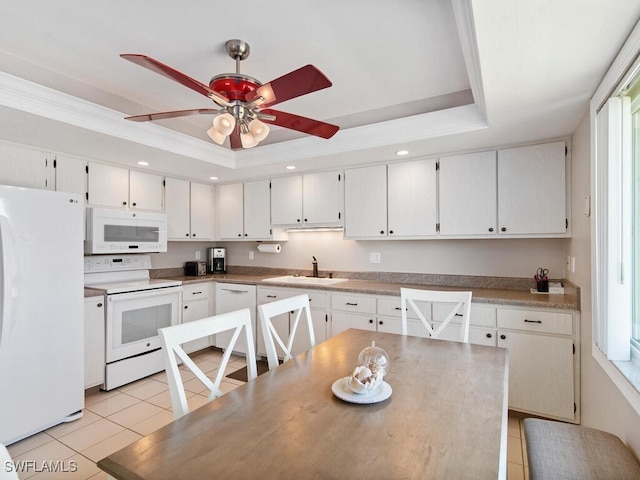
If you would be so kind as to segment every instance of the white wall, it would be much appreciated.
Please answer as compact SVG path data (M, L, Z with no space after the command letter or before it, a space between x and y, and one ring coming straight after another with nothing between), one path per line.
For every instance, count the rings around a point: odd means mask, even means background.
M590 142L589 117L588 109L572 137L572 202L573 220L572 237L567 243L567 253L576 257L576 273L568 273L568 279L581 287L581 373L582 421L584 425L608 431L617 435L634 450L636 456L640 457L640 418L612 382L593 358L591 352L592 337L591 253L590 217L584 215L584 196L590 194Z
M281 243L283 251L277 255L257 252L258 242L169 242L168 253L152 255L153 268L183 267L185 261L195 260L195 250L205 259L206 248L214 245L227 247L228 265L288 268L311 268L312 256L317 256L320 271L371 271L516 277L528 277L533 275L538 267L543 266L550 269L552 278L564 278L564 256L566 239L440 240L420 241L364 241L342 240L342 232L299 232L289 234L289 240ZM381 264L373 264L369 262L371 252L381 253ZM254 260L249 260L249 251L254 251Z

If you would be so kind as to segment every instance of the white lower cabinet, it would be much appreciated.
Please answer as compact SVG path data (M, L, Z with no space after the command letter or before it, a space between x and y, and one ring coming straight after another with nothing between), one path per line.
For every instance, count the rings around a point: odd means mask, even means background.
M254 344L249 347L255 350L256 333L257 331L256 314L256 293L257 287L254 285L250 285L226 283L215 283L215 308L216 314L226 313L246 308L250 308L253 339ZM226 349L232 336L232 332L224 332L216 334L215 346ZM244 334L240 335L233 352L244 353L248 352L248 346L245 339Z
M95 296L84 298L84 389L104 384L105 372L105 319L104 296Z
M497 308L498 346L509 349L509 407L515 410L579 423L578 399L579 395L579 384L578 319L571 314L554 311L510 308Z
M296 296L306 293L309 297L314 336L316 345L327 339L327 325L328 321L327 302L328 295L324 292L301 290L303 289L271 288L257 287L257 301L258 305ZM308 332L304 317L301 317L297 332L292 347L292 356L308 351ZM272 322L280 338L286 343L295 318L295 314L287 313L274 318ZM266 350L262 330L258 315L256 332L257 350L257 355L266 357ZM276 349L280 354L280 348L276 345Z
M202 283L183 285L182 323L186 323L205 318L213 314L213 282L202 282ZM194 352L208 347L214 343L214 339L207 337L183 344L183 349L188 353Z

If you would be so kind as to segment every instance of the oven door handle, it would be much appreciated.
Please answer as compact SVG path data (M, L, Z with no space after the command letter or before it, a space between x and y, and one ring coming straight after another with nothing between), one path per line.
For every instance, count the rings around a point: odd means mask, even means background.
M11 317L11 299L13 272L13 247L8 218L0 215L0 275L2 282L0 293L0 347L7 341Z

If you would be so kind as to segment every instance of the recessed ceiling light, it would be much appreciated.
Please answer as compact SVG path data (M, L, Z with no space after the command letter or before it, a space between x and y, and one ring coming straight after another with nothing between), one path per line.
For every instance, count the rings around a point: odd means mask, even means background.
M149 163L144 161L140 161L136 163L139 165L144 166L148 166L149 164Z
M210 176L209 179L212 180L218 180L218 177L214 176Z
M400 151L396 151L396 155L399 156L403 156L409 154L409 151L407 150L398 150Z
M296 167L292 165L287 165L289 166L284 167L289 170L293 170L297 168Z

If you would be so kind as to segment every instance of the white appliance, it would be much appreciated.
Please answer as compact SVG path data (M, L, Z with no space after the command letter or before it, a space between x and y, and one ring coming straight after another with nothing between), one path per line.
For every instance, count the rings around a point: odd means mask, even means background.
M79 195L7 186L0 186L0 443L9 444L54 425L81 417L84 404L83 366L84 362L83 303L83 201Z
M165 366L157 329L180 323L181 319L182 288L180 281L150 278L151 259L148 255L87 256L84 260L84 286L106 290L106 364L104 389L109 390L164 370Z
M167 252L167 215L161 213L90 207L92 208L87 208L85 254L110 254L133 253Z

